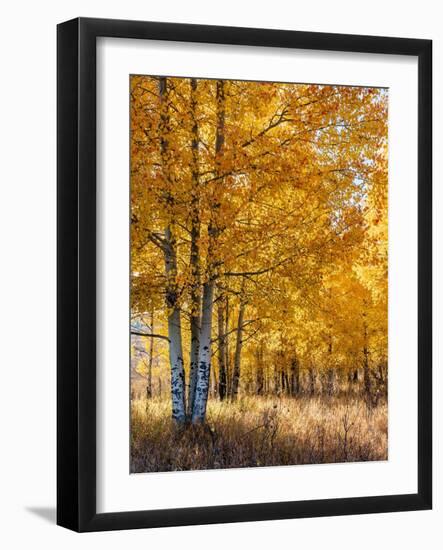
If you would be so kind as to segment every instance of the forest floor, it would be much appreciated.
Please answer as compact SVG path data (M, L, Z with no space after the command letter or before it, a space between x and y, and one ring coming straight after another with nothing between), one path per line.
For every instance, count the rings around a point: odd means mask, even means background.
M207 427L188 427L178 431L170 417L171 404L167 399L133 399L131 406L131 473L169 471L219 469L249 467L388 460L388 418L386 401L381 402L374 408L368 410L362 397L356 396L324 397L309 397L243 396L234 403L212 399L208 400Z

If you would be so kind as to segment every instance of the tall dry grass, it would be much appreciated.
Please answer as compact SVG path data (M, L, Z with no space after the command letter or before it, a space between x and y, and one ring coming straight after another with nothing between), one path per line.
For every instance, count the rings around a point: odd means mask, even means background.
M382 402L369 411L361 397L276 397L244 396L234 403L209 400L206 427L188 427L179 431L170 420L170 402L164 399L138 399L132 401L131 422L131 473L288 465L387 460L388 451L388 429L387 404Z

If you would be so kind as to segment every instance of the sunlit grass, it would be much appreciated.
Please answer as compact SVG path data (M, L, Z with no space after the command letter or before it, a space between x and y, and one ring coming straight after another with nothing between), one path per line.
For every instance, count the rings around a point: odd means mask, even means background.
M349 397L278 397L244 396L234 403L212 399L208 401L207 427L176 429L170 417L171 403L165 398L137 399L132 401L131 414L131 473L148 472L267 466L386 460L388 452L388 423L386 402L380 402L377 407L368 410L363 399L357 396Z

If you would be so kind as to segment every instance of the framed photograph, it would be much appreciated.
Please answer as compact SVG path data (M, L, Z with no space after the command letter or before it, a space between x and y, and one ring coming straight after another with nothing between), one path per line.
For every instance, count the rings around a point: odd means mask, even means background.
M432 157L431 153L432 43L426 40L81 18L58 25L58 524L77 531L91 531L430 509L432 505L431 244Z

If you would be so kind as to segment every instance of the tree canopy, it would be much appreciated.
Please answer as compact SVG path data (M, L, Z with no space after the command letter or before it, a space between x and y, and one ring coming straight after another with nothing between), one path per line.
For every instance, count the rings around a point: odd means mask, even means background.
M211 378L221 399L235 399L240 389L253 385L256 391L297 391L300 373L343 375L362 369L368 393L387 367L387 121L388 93L385 89L341 86L139 76L131 76L131 309L133 338L146 338L146 346L169 346L162 360L170 373L173 419L203 423Z

